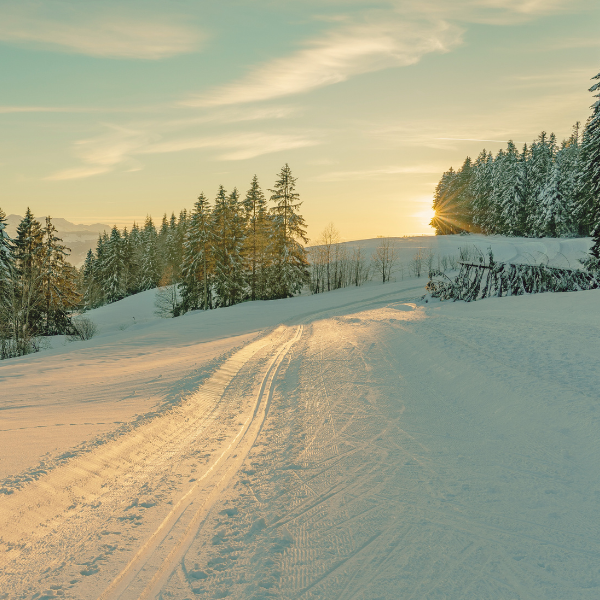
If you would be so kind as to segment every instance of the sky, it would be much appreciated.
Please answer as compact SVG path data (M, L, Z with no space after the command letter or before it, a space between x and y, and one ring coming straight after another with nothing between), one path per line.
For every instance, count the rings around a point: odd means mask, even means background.
M519 144L533 140L543 130L567 138L575 121L585 121L591 111L590 79L600 71L600 4L595 0L318 0L229 0L217 3L204 0L0 1L0 209L22 215L29 206L35 215L49 214L75 222L126 225L191 208L201 191L213 199L219 185L245 193L255 173L265 191L272 187L282 166L288 162L296 179L310 238L315 241L330 222L345 240L432 233L429 223L434 188L442 173L487 149L496 153L510 138Z

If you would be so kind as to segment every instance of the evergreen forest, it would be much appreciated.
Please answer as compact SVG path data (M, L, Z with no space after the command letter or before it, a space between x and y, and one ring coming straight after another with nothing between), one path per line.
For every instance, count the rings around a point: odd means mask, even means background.
M232 305L247 300L263 300L289 297L299 292L309 281L308 259L304 246L307 242L305 222L299 211L301 204L290 167L286 164L279 173L270 194L269 203L255 175L244 197L235 189L228 194L221 185L212 204L202 192L191 211L182 210L179 215L164 216L158 228L148 216L143 226L133 225L130 230L115 227L99 236L95 252L90 250L81 269L77 269L68 263L69 250L58 237L51 218L47 216L44 228L28 208L13 240L6 233L6 214L0 210L0 358L23 355L36 350L41 336L70 333L74 324L69 315L116 301L139 292L159 287L158 308L166 316L177 316L194 309L209 309Z
M433 204L435 215L431 223L438 235L478 232L490 235L541 237L595 236L594 254L599 252L600 220L600 73L592 79L597 81L588 91L595 92L592 112L583 128L576 122L570 137L559 143L554 134L541 133L535 141L519 150L512 141L495 156L484 149L473 162L468 156L458 171L451 169L443 174L436 188Z

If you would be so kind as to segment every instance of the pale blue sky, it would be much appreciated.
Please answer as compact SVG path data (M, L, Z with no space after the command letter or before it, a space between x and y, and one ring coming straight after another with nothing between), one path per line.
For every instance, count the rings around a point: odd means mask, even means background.
M396 0L376 2L334 0L314 2L266 1L76 1L0 2L0 206L8 213L22 214L29 205L36 215L50 214L83 223L100 222L124 224L191 206L201 190L212 198L219 184L245 192L255 172L264 188L271 187L278 169L287 161L296 175L312 239L332 220L345 239L430 232L427 226L433 189L442 172L485 148L497 151L507 139L530 142L543 128L565 138L576 120L585 121L590 112L589 79L600 70L600 4L595 0L459 0Z

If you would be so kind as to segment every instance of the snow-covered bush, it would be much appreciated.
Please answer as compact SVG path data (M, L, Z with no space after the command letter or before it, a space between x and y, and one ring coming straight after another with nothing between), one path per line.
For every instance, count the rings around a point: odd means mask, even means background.
M91 339L97 332L97 326L90 318L83 316L72 319L71 324L71 331L67 336L68 341L83 341Z

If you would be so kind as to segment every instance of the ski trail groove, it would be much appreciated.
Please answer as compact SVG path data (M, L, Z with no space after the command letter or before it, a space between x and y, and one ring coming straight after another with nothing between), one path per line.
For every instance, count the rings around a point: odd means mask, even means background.
M155 597L172 574L192 542L207 512L241 466L251 447L260 433L267 415L272 395L272 384L283 360L293 345L302 335L303 325L296 327L295 335L277 349L268 366L255 399L253 409L234 438L205 472L177 503L150 537L140 548L135 555L104 592L99 596L98 600L117 600L127 590L152 555L165 540L183 514L198 498L207 483L217 480L209 494L202 502L182 535L175 540L168 540L172 547L148 584L138 596L139 600Z

